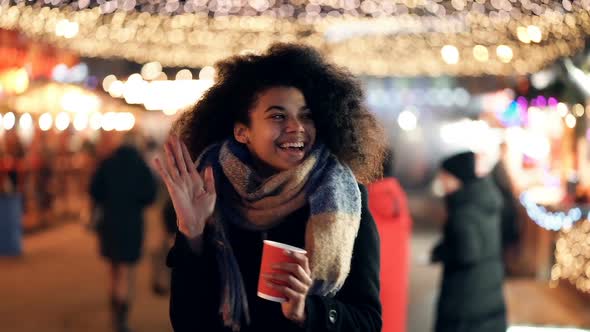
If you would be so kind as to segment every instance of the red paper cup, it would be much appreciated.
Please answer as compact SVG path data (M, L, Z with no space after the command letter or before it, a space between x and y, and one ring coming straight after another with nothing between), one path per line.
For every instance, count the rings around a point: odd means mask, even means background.
M285 302L287 299L283 293L267 286L266 279L262 277L263 274L267 273L282 272L279 270L273 269L272 265L279 263L296 263L296 260L292 257L287 255L284 251L288 251L305 254L308 253L303 249L274 241L264 240L263 250L257 295L267 300L278 302ZM276 281L277 284L285 284L280 281Z

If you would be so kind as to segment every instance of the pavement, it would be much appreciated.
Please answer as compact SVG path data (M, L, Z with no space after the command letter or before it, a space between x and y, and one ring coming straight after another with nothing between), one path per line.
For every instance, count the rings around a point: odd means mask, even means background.
M24 252L20 258L0 258L0 331L23 332L103 332L111 331L108 291L107 265L99 258L96 238L94 234L78 223L68 223L25 237L23 242ZM168 298L154 295L150 289L151 264L145 253L138 267L136 297L130 313L130 326L134 332L172 332L168 317ZM148 217L146 245L147 253L158 246L161 233L159 221Z
M107 271L105 263L99 258L95 235L79 223L66 223L41 232L25 236L23 244L24 254L16 258L0 258L0 332L111 332L107 287ZM552 289L547 282L527 279L507 280L505 287L509 320L512 325L590 327L590 300L563 283ZM433 231L416 230L412 238L412 253L410 273L408 332L427 332L431 330L441 266L426 264L427 254L439 235ZM150 287L151 267L149 255L145 254L138 267L138 279L136 295L130 318L130 326L134 332L172 332L168 316L168 298L154 295ZM146 253L150 252L159 245L162 233L161 224L154 209L147 213L146 232Z

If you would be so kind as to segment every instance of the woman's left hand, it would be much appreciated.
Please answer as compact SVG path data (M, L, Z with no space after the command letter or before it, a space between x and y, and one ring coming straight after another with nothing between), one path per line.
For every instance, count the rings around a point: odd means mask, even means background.
M310 271L308 258L304 254L292 252L287 253L296 260L296 263L284 263L276 264L273 269L282 271L264 275L269 286L283 293L288 301L281 303L283 313L285 317L301 326L305 324L306 317L305 308L305 303L308 292L312 284L311 271Z

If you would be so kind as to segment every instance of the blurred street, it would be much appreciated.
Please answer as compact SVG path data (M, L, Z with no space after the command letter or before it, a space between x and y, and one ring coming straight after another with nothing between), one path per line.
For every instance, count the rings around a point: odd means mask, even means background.
M111 331L106 265L98 256L95 236L79 223L68 223L26 237L24 241L24 255L19 258L0 258L0 283L2 287L0 306L0 330L16 332L66 332L71 331L100 332ZM152 293L150 285L151 269L148 253L159 244L160 222L154 218L154 210L149 210L146 224L146 249L138 269L136 296L130 315L130 326L134 332L162 332L171 331L168 316L168 296L158 297Z
M27 236L24 241L25 254L19 258L0 258L0 284L4 285L1 297L11 301L0 301L0 319L2 331L27 332L110 331L110 319L108 307L106 268L96 253L95 235L78 223L68 223L48 230ZM590 327L590 305L564 283L559 288L551 289L547 283L524 279L508 281L505 288L511 325L560 326ZM438 237L434 231L417 229L412 240L412 257L408 331L424 332L431 331L440 267L424 264L428 251ZM151 267L148 253L159 244L160 226L153 209L148 212L146 251L138 269L138 283L136 299L131 315L131 327L138 332L160 332L171 331L168 316L168 297L156 297L150 290Z

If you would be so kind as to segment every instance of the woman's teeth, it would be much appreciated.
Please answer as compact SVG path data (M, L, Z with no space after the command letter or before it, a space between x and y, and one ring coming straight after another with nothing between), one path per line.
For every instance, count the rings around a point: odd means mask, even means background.
M280 145L280 147L284 149L289 148L295 148L302 149L304 147L304 143L300 142L298 143L285 143Z

